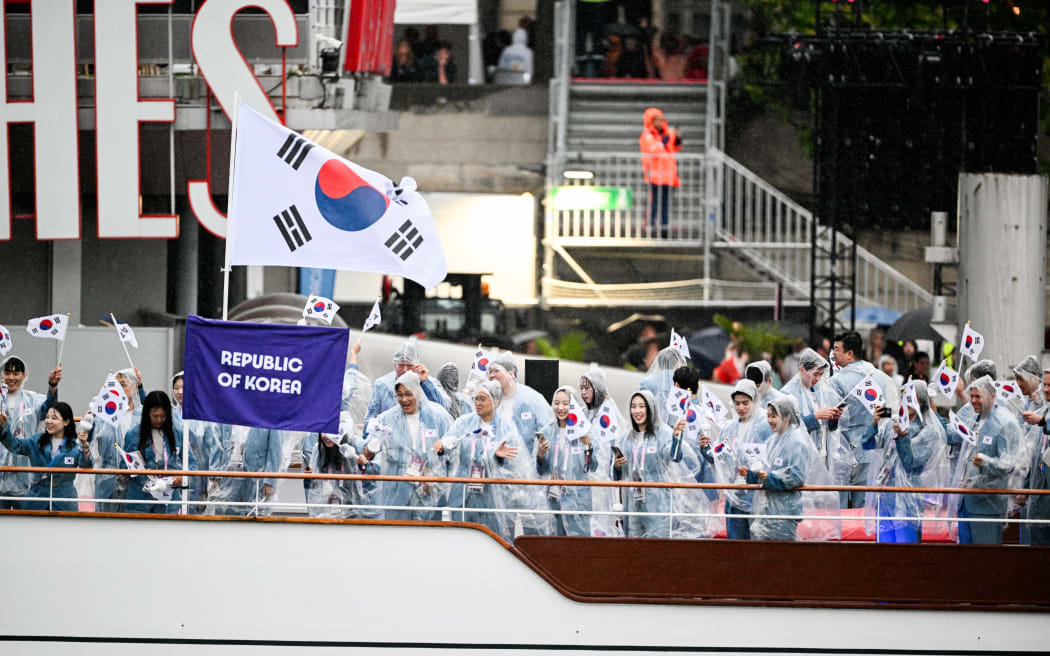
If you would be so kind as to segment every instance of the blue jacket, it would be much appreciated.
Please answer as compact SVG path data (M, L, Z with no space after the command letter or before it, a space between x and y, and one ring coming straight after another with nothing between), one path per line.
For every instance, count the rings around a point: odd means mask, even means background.
M41 423L46 415L47 411L57 400L57 396L48 391L46 395L24 389L24 382L23 387L12 399L6 399L8 420L7 426L13 437L18 438L30 437L38 432ZM0 496L26 496L31 482L29 472L0 472ZM0 450L0 466L9 467L30 466L28 457L6 450Z
M81 452L76 440L66 440L60 447L58 453L52 454L51 438L47 437L42 446L41 439L46 434L38 433L30 437L13 437L6 424L0 431L0 441L11 453L29 458L28 466L39 467L92 468L91 454L86 455ZM30 489L42 491L46 497L47 488L53 485L48 479L49 474L32 474ZM53 474L53 483L55 489L66 488L72 489L75 474ZM75 491L71 496L76 497Z

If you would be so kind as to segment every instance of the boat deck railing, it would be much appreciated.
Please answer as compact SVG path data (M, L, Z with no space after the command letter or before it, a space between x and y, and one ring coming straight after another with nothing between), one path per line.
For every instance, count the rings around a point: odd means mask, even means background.
M83 512L84 504L107 504L137 513L145 506L171 506L169 514L215 514L216 509L238 509L237 515L256 517L277 513L302 514L303 510L360 512L401 511L440 513L448 520L453 513L531 515L560 515L618 517L666 517L673 537L675 519L767 519L866 521L899 521L946 524L961 521L969 523L1050 524L1050 519L1018 517L967 517L960 519L948 511L950 499L965 495L1004 495L1018 497L1050 495L1050 490L888 486L824 485L802 486L792 490L805 493L852 492L922 495L924 505L935 510L920 516L893 514L885 515L869 510L862 516L847 513L795 514L727 514L711 500L687 503L670 494L668 511L554 509L547 507L512 507L484 508L446 504L433 506L335 503L292 502L262 499L264 481L286 480L321 481L402 482L416 484L455 485L550 486L553 481L545 479L521 479L341 474L285 472L205 471L52 468L47 467L0 467L0 473L25 472L40 475L60 475L182 477L184 484L178 488L184 497L190 486L184 483L194 478L252 479L255 483L254 499L246 501L219 499L173 499L165 501L154 499L79 498L75 499L54 495L53 477L47 478L52 484L48 497L0 496L0 501L47 503L47 511L54 511L56 503L77 502ZM570 487L607 488L651 488L701 492L734 490L745 491L763 490L759 484L689 483L646 481L558 480L555 484Z

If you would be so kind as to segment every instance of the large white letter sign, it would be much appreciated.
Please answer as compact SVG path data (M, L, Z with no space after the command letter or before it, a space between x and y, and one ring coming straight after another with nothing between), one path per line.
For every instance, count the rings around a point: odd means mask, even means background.
M139 121L172 122L175 118L175 104L173 99L140 101L138 87L137 18L136 4L170 4L172 0L106 0L94 4L94 15L96 75L95 80L98 218L98 237L103 238L174 238L178 236L178 219L174 216L140 217Z
M75 34L74 28L75 16L74 0L31 0L33 101L9 102L7 92L6 39L4 21L0 20L0 106L0 156L5 170L10 170L8 127L10 123L27 122L34 124L35 147L36 213L36 235L38 240L80 239L80 214L78 169ZM0 181L0 240L11 239L10 178Z
M259 7L268 14L275 28L276 46L291 47L298 45L298 35L294 12L285 0L208 0L199 9L194 19L191 40L194 57L209 86L228 117L232 119L235 110L234 101L235 94L239 93L243 102L275 121L280 121L271 103L234 41L232 27L233 16L242 9L249 7ZM190 205L201 224L209 231L221 237L226 237L226 219L213 205L208 181L189 181L187 192Z

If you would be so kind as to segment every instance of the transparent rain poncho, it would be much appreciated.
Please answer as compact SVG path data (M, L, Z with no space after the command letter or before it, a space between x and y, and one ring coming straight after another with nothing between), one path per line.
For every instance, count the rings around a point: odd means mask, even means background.
M312 504L309 510L310 517L362 518L383 519L382 510L370 508L340 508L339 505L372 506L377 505L380 482L374 481L312 479L306 491L308 503ZM361 455L347 442L344 435L311 435L304 439L304 451L309 454L310 468L313 473L352 474L378 475L382 473L374 460L368 460L366 455L373 455L366 449ZM309 449L305 443L307 440L314 442ZM332 442L331 446L325 443L324 436ZM358 462L359 456L365 460L364 465Z
M680 367L686 366L687 362L683 354L676 348L671 345L660 350L652 364L639 384L640 389L649 391L653 394L656 404L662 408L670 391L674 387L673 378L674 371Z
M445 362L438 370L435 376L442 390L450 401L447 408L453 420L457 419L462 415L470 414L473 410L471 399L466 395L459 391L459 384L460 376L458 368L454 362Z
M803 432L797 406L793 398L786 396L769 402L769 410L780 418L778 429L768 441L766 454L767 476L760 490L755 493L753 511L754 515L802 515L818 517L814 519L779 519L758 517L752 521L750 529L752 538L762 540L824 540L837 539L840 534L840 523L836 518L839 511L838 493L805 491L796 490L803 485L829 485L830 478L810 440ZM753 471L748 474L748 482L760 482Z
M354 436L360 436L366 419L370 400L372 396L372 384L371 379L355 367L348 367L344 374L341 407L341 412L349 414L353 422Z
M462 416L450 426L442 441L449 461L450 476L470 478L532 479L537 477L535 463L512 422L504 421L497 410L503 398L500 386L491 380L479 383L475 394L488 396L495 407L491 423L487 423L476 413ZM509 484L453 484L449 493L449 505L453 519L484 524L507 541L513 542L516 519L520 519L524 530L536 534L551 534L553 523L550 516L531 513L500 513L482 512L482 509L506 509L541 510L546 508L546 489L541 486L524 486ZM518 450L514 458L497 457L495 453L502 443Z
M618 473L619 480L632 481L674 482L670 465L673 459L683 457L680 441L673 437L671 428L664 423L661 414L661 408L650 391L643 390L633 394L627 406L630 429L619 439L618 447L627 460ZM621 488L627 512L669 513L671 509L671 490L664 488ZM626 534L630 537L669 537L672 523L667 515L626 516ZM647 417L651 428L643 433L634 429L630 413L630 403L641 397L647 406Z
M549 508L555 511L590 511L592 507L592 493L589 487L558 485L557 480L595 480L599 466L598 453L593 447L598 440L595 436L587 435L590 445L583 444L583 437L571 439L566 436L566 427L556 418L540 430L550 448L540 455L540 444L537 439L534 456L540 478L549 479L553 482L545 491ZM592 535L591 515L562 514L553 516L555 534L586 537ZM577 392L572 386L562 386L556 390L552 399L552 412L560 394L564 394L581 409L586 407Z
M1014 404L1015 416L1022 434L1017 460L1014 471L1010 478L1010 488L1023 488L1031 470L1038 465L1039 458L1035 457L1041 449L1043 438L1043 428L1038 425L1029 425L1023 418L1023 412L1033 412L1045 416L1047 406L1042 386L1043 373L1038 359L1034 356L1028 356L1013 368L1012 372L1019 383L1023 381L1033 392ZM1017 505L1011 497L1010 504L1010 512Z
M950 472L947 457L945 432L939 420L930 407L927 384L921 381L912 381L920 408L905 435L899 437L894 428L895 424L891 419L883 420L874 435L874 453L869 470L868 485L884 487L946 487L950 482ZM880 542L907 542L918 541L925 524L909 519L874 519L880 517L932 518L945 516L947 508L942 495L918 493L887 493L869 494L865 505L866 531L870 534L878 534Z
M629 429L629 425L608 395L608 384L604 372L594 366L581 376L581 384L585 379L594 390L592 403L587 405L587 415L592 424L604 421L600 410L607 400L611 401L607 406L611 411L605 422L618 425L620 434L603 439L598 435L593 435L594 457L597 463L597 469L588 476L593 480L608 481L614 480L612 446L623 433ZM599 537L622 536L623 526L618 515L611 514L614 505L621 503L619 490L611 487L593 487L591 491L593 510L610 512L610 514L591 516L591 535Z
M794 398L798 406L803 425L803 429L807 431L833 481L838 484L848 484L851 471L857 461L849 444L839 428L837 422L830 423L825 420L818 420L813 416L817 410L834 407L840 403L841 399L824 376L816 385L810 387L805 384L803 378L818 370L827 373L830 369L829 363L813 349L807 348L799 354L800 370L780 391Z
M264 474L282 471L283 449L282 431L226 425L218 425L214 433L214 439L208 445L209 450L208 457L209 465L213 471L231 471L260 472L260 478L239 478L217 477L210 479L208 485L208 500L220 504L213 507L216 514L227 515L270 514L271 510L250 505L229 505L235 503L256 503L260 501L273 501L276 497L276 480ZM274 491L268 498L265 494L265 488L268 484Z
M759 468L764 461L765 445L771 434L766 418L754 401L757 394L757 388L753 381L741 378L735 385L730 398L742 395L752 400L748 414L741 419L733 408L734 416L721 431L719 443L713 445L714 465L717 481L722 484L735 484L746 482L736 473L739 466L751 466L753 462ZM749 490L725 490L724 494L730 506L740 511L747 512L751 511L754 492Z
M2 372L10 364L19 367L25 374L25 378L17 392L9 392L5 400L7 410L8 422L7 426L13 437L22 438L30 437L43 429L43 420L47 411L47 395L28 390L30 371L22 359L16 356L8 356L0 365L0 380L2 380ZM27 496L32 476L30 472L0 472L0 496ZM0 466L9 467L30 467L29 456L17 455L6 449L0 447Z
M963 439L953 478L952 487L975 489L1002 489L1008 486L1010 475L1014 467L1014 455L1011 450L1010 440L1007 436L1008 429L1004 426L994 406L996 393L993 380L988 376L980 376L966 387L967 396L973 389L979 396L983 407L980 413L971 412L967 419L959 418L967 424L966 432L972 435L972 439ZM1006 516L1007 500L1004 495L975 494L971 495L953 495L949 500L949 513L957 514L960 506L964 501L970 514ZM974 462L976 457L981 464Z
M417 374L408 370L396 380L395 391L401 386L416 399L416 412L407 416L399 404L375 417L375 425L382 434L382 447L375 460L384 474L399 476L447 476L448 462L444 456L434 453L433 446L448 430L452 422L446 410L438 403L427 400ZM381 495L383 506L417 506L420 510L385 510L385 519L404 519L431 520L437 516L430 508L438 507L447 496L448 484L421 482L383 481ZM359 441L352 444L359 452L364 445ZM374 429L370 425L366 432L370 438Z

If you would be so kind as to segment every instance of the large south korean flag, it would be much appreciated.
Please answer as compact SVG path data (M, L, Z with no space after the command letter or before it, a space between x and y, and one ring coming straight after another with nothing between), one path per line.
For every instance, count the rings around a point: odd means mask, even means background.
M430 211L411 178L403 178L399 186L379 173L357 166L259 114L244 103L237 110L234 179L229 215L228 251L231 265L275 265L353 270L399 275L412 279L429 289L443 281L447 273L445 258Z

